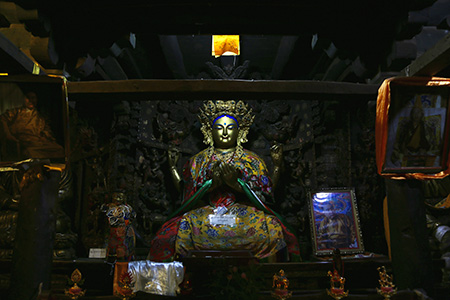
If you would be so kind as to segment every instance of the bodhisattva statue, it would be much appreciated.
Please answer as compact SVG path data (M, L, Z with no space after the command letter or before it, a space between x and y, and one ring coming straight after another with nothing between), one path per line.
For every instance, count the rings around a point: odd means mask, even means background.
M243 148L242 143L247 142L247 135L254 118L252 111L243 101L207 101L199 116L202 125L201 130L204 135L204 141L209 147L190 158L184 166L182 178L178 173L175 166L178 159L177 153L169 151L169 160L173 177L177 185L183 184L183 197L182 206L174 213L175 217L166 222L158 232L152 242L148 259L154 261L171 261L177 256L186 256L190 250L249 250L257 258L265 258L279 253L285 260L287 252L291 255L291 259L300 258L297 238L265 203L272 203L272 181L268 174L268 170L263 160L254 153ZM280 150L275 148L274 158L280 162ZM278 172L278 165L274 171ZM274 179L279 179L276 174Z

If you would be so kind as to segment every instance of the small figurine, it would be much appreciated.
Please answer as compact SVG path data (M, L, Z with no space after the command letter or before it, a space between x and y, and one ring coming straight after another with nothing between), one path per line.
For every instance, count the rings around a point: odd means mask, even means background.
M186 272L184 275L183 281L182 282L179 286L179 293L183 296L191 295L193 291L192 283L190 279L191 274Z
M333 272L329 271L328 270L328 275L330 278L330 284L331 290L327 289L327 294L337 300L339 300L348 296L348 291L345 291L344 285L345 283L345 278L341 276L340 276L339 272L335 269Z
M387 300L388 299L397 292L397 289L393 283L393 277L392 275L388 275L386 271L385 266L383 266L376 268L379 272L380 279L379 280L380 288L376 289L378 294L382 296Z
M136 296L136 293L133 292L133 282L132 284L133 279L132 274L129 272L123 272L121 276L120 277L118 284L118 288L115 294L115 296L120 298L123 300L128 300Z
M273 295L271 296L277 299L282 300L290 298L292 296L292 292L288 291L289 281L285 275L284 270L280 270L278 273L273 275L273 284L272 288L274 288L274 289L271 294Z
M108 258L112 258L129 261L133 259L135 248L135 234L132 223L136 216L136 214L132 207L126 202L126 195L122 192L115 192L112 196L112 204L104 205L103 209L106 213L110 227L110 231L107 252Z
M68 289L65 290L65 295L69 296L72 300L75 300L85 295L86 290L84 290L80 287L77 285L82 285L84 281L82 278L81 272L77 269L75 269L71 275L69 281L72 286Z

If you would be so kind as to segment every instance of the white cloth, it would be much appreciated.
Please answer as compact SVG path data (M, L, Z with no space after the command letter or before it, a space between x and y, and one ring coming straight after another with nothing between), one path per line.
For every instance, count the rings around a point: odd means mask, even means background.
M175 296L184 277L184 268L182 262L173 262L167 263L153 262L149 260L144 260L140 261L131 261L128 265L128 271L132 273L132 275L135 280L133 292L141 291L148 293L169 296Z

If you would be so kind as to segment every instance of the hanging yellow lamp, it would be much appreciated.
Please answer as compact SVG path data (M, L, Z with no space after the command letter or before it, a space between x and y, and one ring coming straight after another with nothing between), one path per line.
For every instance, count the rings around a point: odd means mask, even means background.
M240 55L240 48L239 35L213 35L212 38L212 55L216 58L222 56L235 56Z

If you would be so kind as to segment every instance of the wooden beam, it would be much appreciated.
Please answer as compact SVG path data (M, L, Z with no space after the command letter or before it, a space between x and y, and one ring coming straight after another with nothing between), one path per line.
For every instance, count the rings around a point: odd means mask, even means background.
M298 40L298 36L283 36L281 40L275 60L273 64L271 75L271 78L276 80L280 78L285 67L295 46L296 41Z
M173 75L178 79L184 79L188 78L188 74L187 74L184 62L183 54L180 48L177 37L176 35L169 35L165 36L163 35L159 37L161 46L166 57L166 60L171 70L173 70Z
M125 72L120 64L115 57L112 56L108 56L104 58L98 58L97 60L99 64L111 80L127 80L128 78L126 72Z
M428 50L400 72L399 76L434 76L439 72L446 68L450 65L450 34L448 34L434 45L433 47Z
M69 101L89 101L93 99L111 100L115 99L128 100L139 100L182 99L187 100L218 99L222 98L235 99L282 99L286 100L293 99L318 100L325 99L329 100L376 99L379 85L346 83L338 82L304 81L262 81L240 80L118 80L112 81L68 82Z
M45 162L32 162L31 164L25 163L20 164L21 169L28 170L24 173L19 173L22 175L27 174L22 178L30 178L30 174L41 174L42 180L33 179L29 179L21 190L21 201L19 201L19 211L15 236L11 275L11 287L9 291L8 299L36 299L38 292L50 291L51 281L51 269L53 257L53 250L56 221L56 206L58 195L58 190L61 173L57 171L43 171ZM25 182L21 180L21 185Z
M0 76L0 83L6 82L11 83L33 83L58 84L62 85L65 79L61 76L46 75L46 76L37 75L29 74L20 74L18 75L17 75Z
M25 73L42 75L45 74L42 69L40 69L36 63L32 60L23 52L7 38L0 32L0 72L4 73L15 74L21 74Z

